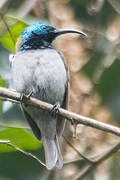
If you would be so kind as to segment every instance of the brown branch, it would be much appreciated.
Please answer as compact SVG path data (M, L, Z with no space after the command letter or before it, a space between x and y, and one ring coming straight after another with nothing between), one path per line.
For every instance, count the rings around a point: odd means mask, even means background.
M111 125L101 122L98 121L91 118L90 118L70 112L61 108L59 110L58 116L59 115L65 118L71 122L72 123L81 124L95 128L106 132L114 134L118 136L120 136L120 128L115 126ZM29 105L32 106L43 109L44 110L50 111L53 106L53 105L47 103L39 100L32 97L28 98L30 99L26 99L26 101L24 103ZM8 98L8 102L10 98L11 99L20 102L20 93L13 91L10 90L6 88L0 87L0 97Z
M59 115L64 117L70 121L70 122L74 123L74 122L79 124L79 123L95 128L120 136L120 128L97 121L93 119L76 114L60 108L58 115L59 113ZM96 160L92 160L85 157L76 151L76 149L74 149L77 153L89 162L90 164L83 169L80 173L75 176L74 180L77 180L82 179L92 170L101 163L110 157L116 152L119 150L120 146L120 142L119 141L116 145L109 150L103 155ZM28 98L30 99L25 99L25 101L24 103L34 107L41 108L45 110L50 111L53 106L53 105L41 101L32 97ZM0 97L2 97L14 100L18 102L20 102L20 93L18 93L2 87L0 87ZM40 163L45 166L45 164L41 162L38 158L30 153L28 153L24 151L10 143L10 141L2 140L0 140L0 143L2 143L6 144L23 153L26 155L30 156L37 160ZM72 147L70 142L68 142L71 147Z

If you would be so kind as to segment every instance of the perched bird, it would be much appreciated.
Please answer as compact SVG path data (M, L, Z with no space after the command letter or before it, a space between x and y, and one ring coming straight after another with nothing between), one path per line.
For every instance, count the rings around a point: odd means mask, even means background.
M58 36L67 33L77 33L86 36L86 34L81 31L65 29L57 29L51 26L46 23L42 23L38 22L29 26L24 29L19 38L17 44L17 52L12 59L12 70L13 84L15 89L22 94L27 95L32 92L32 96L41 100L49 103L54 105L52 111L56 112L60 106L61 107L67 109L68 101L68 69L64 57L52 47L52 41ZM63 131L65 123L65 119L61 117L54 116L54 114L44 110L29 106L25 106L22 102L22 108L25 116L34 134L38 140L43 140L45 152L46 162L46 166L49 170L55 167L62 168L63 164L62 158L58 144L58 137L60 137Z

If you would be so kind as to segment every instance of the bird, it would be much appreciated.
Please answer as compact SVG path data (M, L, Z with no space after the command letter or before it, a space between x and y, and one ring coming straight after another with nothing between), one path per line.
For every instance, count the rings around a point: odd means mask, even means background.
M54 105L50 112L27 105L25 103L21 103L22 109L24 113L25 117L35 136L39 140L43 140L43 142L45 153L45 159L46 167L49 171L55 168L61 169L63 166L63 159L60 150L59 143L59 139L63 132L66 120L62 117L56 115L60 108L68 109L69 89L69 85L68 66L64 57L61 52L57 51L53 46L52 43L58 36L69 33L76 33L81 35L86 36L86 34L80 30L66 29L58 29L52 26L45 22L36 22L24 28L16 44L16 54L12 58L12 65L11 63L13 85L14 89L21 94L21 97L31 94L33 97L51 104Z

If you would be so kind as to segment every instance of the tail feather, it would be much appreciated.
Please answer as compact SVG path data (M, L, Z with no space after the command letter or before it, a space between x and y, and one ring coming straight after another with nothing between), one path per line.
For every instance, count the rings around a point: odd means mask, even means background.
M62 168L63 164L63 162L61 154L59 150L58 144L57 141L56 137L55 139L49 139L45 137L43 138L44 142L45 154L46 161L46 165L47 169L51 170L52 169L55 167L60 168L58 169Z
M59 169L61 169L63 166L63 160L60 150L59 144L57 138L55 138L56 148L57 146L58 158L56 163L56 167Z

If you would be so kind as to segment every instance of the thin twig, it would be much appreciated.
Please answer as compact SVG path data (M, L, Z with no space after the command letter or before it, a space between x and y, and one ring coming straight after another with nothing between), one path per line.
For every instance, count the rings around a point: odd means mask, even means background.
M76 114L65 110L60 108L59 112L59 116L60 115L66 118L72 122L74 121L78 123L80 123L89 126L112 133L116 135L120 136L120 129L117 127L100 122L97 121L93 119ZM83 170L83 171L78 174L74 179L75 180L81 179L87 175L93 168L97 166L101 163L107 159L113 154L119 150L120 146L120 142L108 151L101 157L94 161L88 160L89 159L85 157L84 156L84 160L86 158L87 161L92 162L92 164L87 166ZM25 99L27 100L23 103L30 105L30 106L34 106L38 108L41 108L45 110L50 111L53 106L53 105L46 103L32 97L28 98L30 99ZM14 92L16 91L10 91L9 89L0 87L0 96L6 98L12 99L17 101L20 102L20 93ZM25 154L32 157L38 161L38 162L44 165L44 163L41 163L41 161L35 156L30 153L28 153L13 145L9 142L2 142L0 143L4 143ZM81 155L81 153L78 154Z
M120 15L120 5L119 1L113 0L107 0L115 11Z
M30 127L22 126L18 126L7 124L9 125L6 124L0 123L0 127L7 128L13 128L22 129L31 130L31 128Z
M90 172L91 172L94 166L95 165L87 165L82 171L75 176L73 180L81 180Z
M99 153L92 155L88 155L87 158L88 159L93 163L94 163L96 159L101 158L103 155L104 154L107 152L108 152L108 147L106 150L102 150L102 152L98 154ZM84 160L82 159L84 158L80 157L72 160L66 160L64 161L64 165L77 162L80 161ZM119 154L119 151L118 152Z
M5 144L20 152L26 155L31 157L36 160L42 165L46 167L46 165L39 159L34 155L31 153L27 152L12 144L11 143L9 140L0 140L0 143Z
M120 149L120 140L118 143L111 148L101 157L94 161L91 165L87 165L83 170L84 171L82 171L75 176L74 179L75 180L82 180L85 176L86 178L86 175L90 172L97 166L101 163L109 158Z
M11 140L6 140L0 139L0 143L9 143L10 141Z
M81 115L75 114L77 113L70 112L61 108L60 107L58 114L59 115L67 119L68 120L72 123L81 124L95 128L106 132L114 134L118 136L120 136L120 128L115 126L104 123ZM40 108L47 111L51 111L53 105L47 103L39 100L35 98L31 97L28 99L26 99L26 101L24 103L30 106L34 106L35 107ZM0 87L0 96L3 97L15 100L19 102L20 102L20 93L18 93L14 91L10 91L10 90L6 88Z
M8 101L14 103L19 104L21 103L17 101L12 99L1 97L0 96L0 100L3 101Z
M64 160L64 165L70 164L71 163L75 163L84 159L81 157L79 157L79 158L71 160Z
M80 156L85 160L90 163L93 163L93 161L89 159L79 152L74 146L68 139L69 138L67 138L63 135L64 140L65 140L70 147Z

